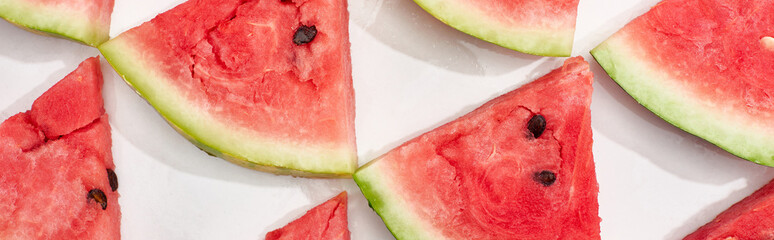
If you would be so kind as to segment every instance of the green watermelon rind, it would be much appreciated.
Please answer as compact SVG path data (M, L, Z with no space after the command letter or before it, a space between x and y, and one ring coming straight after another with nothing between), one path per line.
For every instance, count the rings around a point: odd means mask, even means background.
M568 57L571 55L574 38L574 28L570 28L563 30L548 30L542 27L517 29L501 24L484 13L467 8L457 1L439 0L413 0L423 9L444 23L458 30L485 41L513 50L534 55L558 57Z
M399 196L402 196L392 190L390 179L383 176L378 165L381 158L377 158L358 169L352 177L369 203L369 205L381 218L389 230L396 239L443 239L442 234L431 232L432 227L426 226L427 224L407 209L411 209L408 204Z
M304 177L315 177L328 178L332 177L349 178L358 165L352 149L334 148L319 146L300 146L268 139L259 139L254 136L248 136L245 132L228 128L222 123L207 114L195 111L196 107L191 105L180 96L172 86L159 83L168 82L150 66L137 57L141 50L135 50L130 43L119 37L102 44L99 48L103 55L121 77L141 96L160 113L163 118L177 131L200 149L213 155L245 167L281 175L290 175ZM238 152L243 154L234 154Z
M683 91L679 91L680 86L669 86L670 82L677 82L656 67L642 59L638 59L627 42L625 33L620 32L593 49L590 53L613 80L640 104L667 122L687 132L702 138L734 155L761 165L774 166L774 137L766 134L763 127L758 127L737 117L724 114L713 113L712 109L708 109L693 102L701 98L692 97L690 93Z
M101 29L94 20L83 17L57 9L45 7L34 6L27 1L13 0L0 1L0 17L11 23L29 31L47 36L59 37L68 39L95 47L109 39L109 32L105 29Z

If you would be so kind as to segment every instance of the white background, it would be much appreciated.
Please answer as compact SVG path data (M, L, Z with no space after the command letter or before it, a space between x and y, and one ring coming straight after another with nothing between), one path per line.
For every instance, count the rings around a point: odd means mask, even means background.
M113 149L120 186L122 213L122 234L124 239L262 239L266 232L280 227L342 190L349 191L349 225L353 239L388 239L392 237L351 180L321 180L276 176L243 168L204 154L171 129L153 109L129 88L103 59L105 105L113 130ZM632 19L656 4L656 0L581 0L573 55L581 55L590 61L595 77L592 107L593 148L600 188L599 196L602 239L679 239L713 218L717 214L754 191L774 176L774 170L739 159L705 141L673 127L639 105L613 82L587 52ZM409 0L349 0L352 59L357 108L358 155L361 165L407 140L462 115L488 100L534 79L561 65L563 58L537 57L508 50L456 31L435 19ZM99 54L97 50L65 40L35 35L0 21L0 120L27 109L34 99L76 67L85 58ZM111 32L112 37L174 6L183 0L116 0Z

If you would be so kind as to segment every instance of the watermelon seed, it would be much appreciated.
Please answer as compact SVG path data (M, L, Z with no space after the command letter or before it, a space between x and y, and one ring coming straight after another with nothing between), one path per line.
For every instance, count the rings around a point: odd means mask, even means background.
M546 170L544 170L540 172L536 172L533 178L536 181L542 184L547 187L548 186L552 185L555 181L556 180L556 176L553 172Z
M528 129L532 135L532 137L537 138L541 136L544 131L546 126L546 122L545 118L541 115L540 114L536 114L528 121L528 125L527 127Z
M87 199L93 199L98 203L99 203L104 211L107 207L107 198L105 194L102 190L98 189L93 189L88 192Z
M761 39L760 41L763 46L763 48L772 51L774 51L774 38L772 37L766 36L762 38Z
M117 190L118 186L118 182L116 173L111 169L107 169L107 174L110 186L112 191L114 192Z
M310 26L301 25L296 31L293 37L293 42L297 45L302 45L311 42L315 37L317 33L316 27L314 26L308 27Z

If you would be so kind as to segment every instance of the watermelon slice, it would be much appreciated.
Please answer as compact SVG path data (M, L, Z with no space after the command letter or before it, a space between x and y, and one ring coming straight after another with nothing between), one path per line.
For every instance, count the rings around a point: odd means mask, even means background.
M695 232L690 234L683 239L685 240L698 240L711 239L734 240L763 240L774 239L774 204L774 180L720 214L713 220L700 228Z
M346 0L197 0L186 2L119 36L100 46L100 50L121 76L163 116L178 131L203 150L246 167L282 174L323 177L350 176L357 166L354 124L354 95L352 85L348 33L348 16Z
M663 119L684 130L700 137L742 158L764 165L774 166L774 111L774 43L774 7L774 0L751 1L719 0L667 0L660 3L645 14L637 18L590 52L610 76L626 91L641 104Z
M461 31L481 39L507 48L526 53L545 56L570 56L572 48L578 4L579 0L533 0L529 1L499 0L414 0L418 5L443 22Z
M32 110L14 115L0 124L0 239L120 239L120 209L117 191L118 183L114 170L115 166L112 160L110 126L103 108L101 92L102 80L99 61L96 57L87 59L76 69L34 101Z
M592 154L592 132L590 126L590 108L593 78L588 65L580 56L567 60L563 66L535 81L492 100L472 112L409 141L362 167L354 174L354 178L371 205L397 239L600 239L597 194L598 190Z
M300 239L315 240L350 240L350 233L348 229L347 206L347 193L343 192L329 200L313 208L301 217L295 220L283 227L267 233L265 240L296 240Z
M14 24L34 32L68 38L95 47L109 39L109 29L114 0L0 0L0 17Z

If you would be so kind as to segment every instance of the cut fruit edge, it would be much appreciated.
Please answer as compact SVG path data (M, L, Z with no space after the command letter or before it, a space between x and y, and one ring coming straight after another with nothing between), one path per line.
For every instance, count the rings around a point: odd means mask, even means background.
M319 204L308 210L301 216L281 227L271 231L266 234L266 239L292 239L300 235L317 234L311 229L316 229L314 225L321 221L320 217L326 217L325 228L319 233L322 234L321 239L329 239L325 236L330 236L332 232L328 230L345 230L343 231L333 232L333 235L340 234L339 237L343 237L343 233L347 235L345 239L349 239L348 216L347 217L348 199L347 192L343 191L335 196ZM343 239L335 237L331 239Z
M386 186L393 186L394 184L390 179L382 174L379 167L373 166L379 164L382 157L371 161L360 168L353 176L354 180L369 203L369 206L380 216L388 229L395 236L412 236L416 239L444 239L443 234L433 227L427 221L417 216L413 212L406 210L411 208L406 201L398 197L401 195ZM394 218L396 221L389 220Z
M726 239L733 240L737 239L771 239L772 235L771 231L766 229L772 222L767 213L772 212L772 202L774 202L774 181L769 181L768 183L743 199L735 203L727 209L720 213L713 219L686 236L682 240L717 239ZM745 233L749 236L734 236L735 229L737 233L741 232ZM757 226L751 226L744 223L751 223L761 224ZM756 233L760 234L757 238L753 235Z
M148 66L139 57L142 53L136 52L124 38L114 38L98 48L120 76L142 97L155 108L172 127L201 150L244 167L282 175L291 175L303 177L332 177L349 178L357 166L357 158L350 146L311 146L258 136L249 134L250 130L234 128L218 120L208 112L197 111L198 108L188 101L172 86L164 83L171 81L165 78L163 74Z
M31 32L43 35L68 39L73 40L94 47L96 47L109 39L109 21L107 26L100 26L98 22L87 17L79 17L72 13L67 12L51 7L47 7L33 6L33 4L26 1L14 0L0 1L0 17L11 23Z
M369 203L369 206L380 216L390 232L397 238L410 236L419 239L445 239L443 233L424 218L407 209L413 208L398 192L387 186L395 186L395 182L382 171L378 164L386 164L382 156L373 160L359 168L353 176L354 180ZM586 130L579 136L578 141L586 140L591 141L591 130ZM578 162L575 171L580 171L582 168L590 166L593 170L593 160L584 163ZM590 111L586 111L583 117L590 120ZM577 154L584 154L579 147ZM573 177L573 181L578 180Z
M628 41L634 41L624 32L619 32L590 51L592 55L610 77L640 104L664 120L685 131L708 141L736 156L763 165L774 166L774 148L771 144L774 140L771 127L762 126L730 113L719 114L697 102L703 98L688 91L680 91L681 87L675 85L675 80L670 76L640 57L636 49Z
M445 239L444 233L425 218L418 215L412 210L412 205L401 196L400 191L389 186L398 186L397 181L393 180L394 176L389 176L390 172L382 171L382 165L390 164L385 154L363 165L353 174L353 178L361 191L368 201L370 206L381 218L389 230L396 238L407 237L413 239ZM577 139L578 142L585 141L592 141L590 121L590 110L586 104L587 109L582 116L585 125L581 126L582 130ZM577 148L576 157L589 154L589 162L577 162L573 173L589 168L594 169L594 162L590 152L583 152L583 148ZM440 129L482 109L487 107L510 93L510 92L486 102L475 110L428 132ZM406 142L406 144L424 136L424 134ZM565 65L557 70L568 66L566 61ZM390 151L404 147L402 145ZM579 180L574 177L572 181ZM596 185L596 177L593 181Z
M574 27L560 30L547 30L543 27L525 28L513 28L493 20L488 16L484 14L465 7L460 4L454 4L453 1L431 0L413 0L423 9L444 23L458 30L480 39L509 49L533 55L559 57L569 57L572 52L575 31Z

